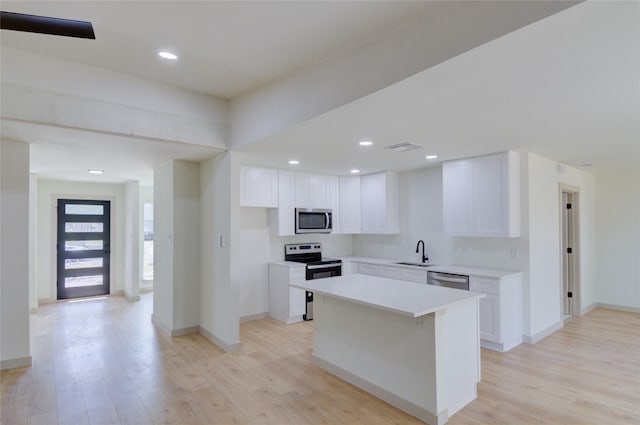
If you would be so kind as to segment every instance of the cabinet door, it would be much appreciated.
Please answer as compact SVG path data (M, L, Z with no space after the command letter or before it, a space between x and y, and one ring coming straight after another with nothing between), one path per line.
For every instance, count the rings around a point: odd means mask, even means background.
M398 223L397 187L392 187L393 185L397 186L396 176L389 173L377 173L361 176L361 223L362 233L373 234L380 234L397 233L399 228ZM395 192L390 193L391 189Z
M306 313L306 306L305 291L302 289L289 287L289 316L291 317L300 316Z
M329 189L330 181L329 176L321 175L311 175L309 188L310 192L311 202L311 208L315 208L326 209L331 208L330 198L329 193Z
M361 184L359 176L339 177L339 232L345 234L357 234L361 232Z
M312 175L307 173L295 172L294 179L295 189L294 204L295 208L312 208L311 189L311 183Z
M500 322L499 299L498 295L487 294L485 298L480 299L479 305L480 309L480 337L491 342L500 343Z
M265 168L246 166L240 166L240 206L277 208L278 198L278 170Z
M507 211L507 158L504 154L475 158L473 162L473 174L475 231L478 236L499 236L506 235L508 231L507 226L508 222Z
M445 232L450 234L459 235L472 235L474 230L472 218L474 213L473 208L473 170L471 160L464 160L460 161L448 162L443 164L443 216Z
M295 230L294 203L294 173L290 171L278 170L278 202L277 209L269 210L271 231L273 235L285 236L294 235Z

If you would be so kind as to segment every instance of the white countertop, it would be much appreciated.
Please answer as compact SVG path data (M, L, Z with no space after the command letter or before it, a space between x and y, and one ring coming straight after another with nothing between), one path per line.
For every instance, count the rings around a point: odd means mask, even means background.
M446 308L452 304L469 300L484 298L485 294L422 284L367 275L355 274L351 275L306 281L298 283L292 283L290 286L311 291L316 295L324 295L374 307L411 317L420 317Z

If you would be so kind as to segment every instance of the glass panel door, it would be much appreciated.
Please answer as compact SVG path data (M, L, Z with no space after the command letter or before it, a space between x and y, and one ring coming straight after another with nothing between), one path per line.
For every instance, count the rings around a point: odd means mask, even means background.
M64 299L109 294L110 290L109 281L110 247L110 201L79 200L59 199L58 204L57 270L57 291L58 299Z

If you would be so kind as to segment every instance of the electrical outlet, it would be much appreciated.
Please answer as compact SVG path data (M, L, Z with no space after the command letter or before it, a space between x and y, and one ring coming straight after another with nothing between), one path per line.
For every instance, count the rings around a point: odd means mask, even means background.
M510 253L511 259L514 260L518 260L519 258L519 248L511 248Z
M473 247L469 244L464 244L462 250L465 254L471 254L473 249L471 248Z

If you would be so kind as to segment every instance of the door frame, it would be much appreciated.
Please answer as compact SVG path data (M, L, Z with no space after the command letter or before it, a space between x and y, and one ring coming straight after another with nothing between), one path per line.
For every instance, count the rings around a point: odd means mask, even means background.
M118 252L121 248L117 239L116 240L118 222L117 218L118 214L118 209L117 198L114 196L94 195L67 193L53 193L50 198L51 202L50 215L50 278L49 284L51 297L40 301L43 302L58 302L57 274L57 205L59 199L97 200L98 201L110 201L111 205L111 223L110 227L111 257L109 267L109 273L111 281L109 296L115 293L114 279L119 278L115 273L118 266L119 256Z
M560 248L559 253L559 262L560 266L559 270L560 286L559 290L561 310L560 319L564 321L564 308L563 308L565 297L564 282L566 246L564 244L563 232L564 228L563 219L563 211L565 207L563 203L563 194L566 193L570 194L572 198L571 202L573 211L571 229L573 238L569 243L572 249L572 254L569 258L571 268L573 272L570 277L570 285L572 289L572 296L569 302L570 316L581 316L581 287L580 264L581 251L580 248L580 189L576 186L560 183L558 192L559 200L559 244Z

